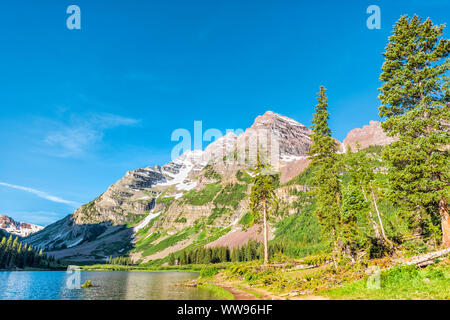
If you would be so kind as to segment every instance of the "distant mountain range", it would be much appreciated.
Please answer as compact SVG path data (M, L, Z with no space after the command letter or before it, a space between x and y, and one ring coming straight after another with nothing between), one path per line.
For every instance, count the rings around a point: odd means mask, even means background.
M312 132L304 125L290 118L269 111L255 119L253 125L240 135L230 133L212 143L203 151L198 150L186 152L170 163L163 166L148 167L126 172L124 177L111 186L101 195L89 203L82 206L71 215L50 225L41 231L30 235L24 240L56 257L78 262L100 262L111 256L116 256L129 253L133 260L141 262L166 258L169 254L190 246L221 243L239 232L239 241L245 242L252 237L259 238L254 232L249 232L247 237L239 222L248 211L247 195L249 191L249 170L250 164L246 163L219 161L231 156L236 158L240 156L238 146L247 145L253 135L269 131L278 141L278 167L281 185L277 192L286 204L290 201L288 188L282 185L302 172L309 164L308 151L312 142L310 136ZM354 149L357 140L363 148L372 145L385 145L393 141L384 134L379 122L371 121L369 125L351 131L340 146L341 153L348 144ZM237 241L228 241L235 246Z
M0 229L3 233L4 236L10 234L22 237L26 237L45 228L37 225L21 222L17 222L13 219L5 215L0 215Z

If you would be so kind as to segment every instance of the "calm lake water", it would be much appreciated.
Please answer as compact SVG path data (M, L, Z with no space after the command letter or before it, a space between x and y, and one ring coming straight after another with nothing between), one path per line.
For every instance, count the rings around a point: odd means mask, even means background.
M175 285L198 277L198 273L176 272L141 272L117 271L113 272L97 271L86 271L80 272L81 284L90 279L94 287L87 289L75 289L76 279L73 273L68 273L64 271L24 271L22 272L0 272L0 300L108 300L176 300L180 299L193 300L203 300L214 299L208 290L197 288L190 288Z

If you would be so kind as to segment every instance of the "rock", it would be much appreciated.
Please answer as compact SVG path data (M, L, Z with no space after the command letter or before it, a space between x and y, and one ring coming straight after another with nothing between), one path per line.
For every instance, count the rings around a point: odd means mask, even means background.
M32 224L22 222L18 222L11 218L5 215L0 215L0 228L9 234L16 235L21 237L25 237L32 234L44 229L44 227Z
M378 145L382 146L390 144L396 140L396 138L388 137L381 127L381 123L377 121L370 121L369 125L366 125L361 128L356 128L350 131L347 135L343 142L343 151L345 151L348 145L351 147L352 151L356 151L356 141L360 144L361 149L363 149L374 145Z
M171 162L162 166L147 167L129 171L120 179L94 200L80 207L71 215L48 226L43 230L27 237L25 241L56 257L71 261L96 262L104 261L105 257L122 255L132 248L140 236L145 237L158 232L164 234L168 237L195 225L200 221L211 216L216 205L211 201L201 205L195 205L185 200L184 195L191 190L200 191L208 184L220 181L222 189L227 184L244 183L237 180L236 174L239 169L243 172L254 165L250 162L240 163L230 163L221 161L225 156L239 154L240 146L246 148L251 138L256 136L261 141L269 133L278 140L277 156L280 160L276 164L281 173L281 183L287 182L309 166L308 152L312 143L310 136L312 132L304 125L287 117L268 111L265 114L257 117L251 127L240 134L230 133L213 142L204 150L187 151ZM243 231L238 224L243 215L248 212L248 199L244 198L238 204L208 222L208 227L215 230L231 227L231 232L209 245L226 244L231 246L244 244L250 239L260 240L263 235L255 230ZM372 122L369 126L351 131L346 139L349 144L360 138L362 145L374 143L387 143L386 139L379 134L379 123ZM166 255L175 250L180 250L192 243L199 234L194 234L157 254ZM281 187L277 191L286 202L291 202L289 189ZM145 235L137 234L152 220L152 226ZM140 229L128 226L141 226L136 223L146 223ZM206 174L206 170L213 170L212 174ZM273 148L269 142L268 147Z

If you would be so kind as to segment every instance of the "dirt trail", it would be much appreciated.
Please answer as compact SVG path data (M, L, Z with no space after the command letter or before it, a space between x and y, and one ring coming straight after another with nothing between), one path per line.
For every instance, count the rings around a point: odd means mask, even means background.
M236 300L284 300L288 299L293 300L328 300L329 298L320 296L310 295L296 296L282 295L278 295L261 288L249 287L245 282L241 281L229 281L220 276L215 279L219 280L213 284L219 286L233 294Z
M252 294L246 292L242 290L237 289L231 286L224 284L220 284L216 283L217 286L221 287L229 292L234 296L235 300L257 300L257 298Z

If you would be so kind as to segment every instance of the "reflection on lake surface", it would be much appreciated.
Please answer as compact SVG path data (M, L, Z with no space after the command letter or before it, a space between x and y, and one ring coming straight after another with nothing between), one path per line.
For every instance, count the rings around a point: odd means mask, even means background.
M141 272L119 271L112 272L100 271L86 271L80 272L81 285L87 280L91 280L94 287L85 289L71 289L70 280L75 275L64 271L27 271L15 272L0 272L0 299L29 300L121 300L177 300L181 299L192 300L203 300L214 299L208 290L197 288L191 288L175 285L198 277L198 273L176 272Z

